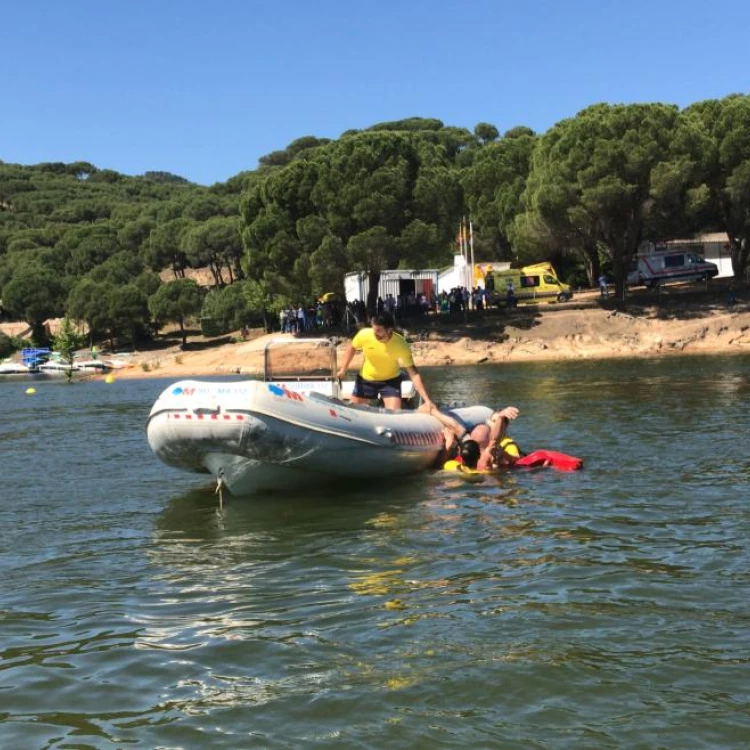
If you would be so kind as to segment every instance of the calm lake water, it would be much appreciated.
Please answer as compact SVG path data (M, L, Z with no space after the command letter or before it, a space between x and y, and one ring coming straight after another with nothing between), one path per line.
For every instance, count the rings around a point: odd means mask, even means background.
M523 411L512 432L524 449L555 448L585 458L586 469L572 475L545 470L510 473L473 482L439 472L395 484L340 486L316 495L233 499L219 512L210 478L180 473L160 464L148 449L143 426L151 404L169 380L35 384L36 395L25 395L26 383L0 383L0 528L0 748L487 748L530 749L633 748L746 748L750 737L750 537L748 429L750 422L750 358L695 358L424 370L436 400L515 404Z

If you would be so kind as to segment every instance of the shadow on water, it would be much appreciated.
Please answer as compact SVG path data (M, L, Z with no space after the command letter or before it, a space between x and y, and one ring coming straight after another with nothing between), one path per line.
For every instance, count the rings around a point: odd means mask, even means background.
M432 557L435 544L447 543L474 525L479 536L494 535L509 522L516 505L529 501L536 478L526 471L524 480L511 474L468 478L445 472L431 472L399 481L368 482L366 486L343 482L301 495L288 493L255 497L228 497L222 508L211 488L195 490L173 497L155 520L148 555L168 576L196 575L202 570L219 579L235 576L237 567L255 572L281 565L299 571L320 566L337 571L350 567L375 568L410 548L414 535L419 535Z
M210 540L244 531L279 533L309 530L322 531L326 529L336 531L361 529L373 516L385 511L394 512L408 509L418 503L422 495L423 477L410 477L397 480L385 478L375 483L359 484L350 479L334 482L321 487L311 488L303 494L286 492L272 493L261 496L236 496L225 494L223 508L215 491L210 487L189 491L170 500L156 523L156 532L167 534L187 534L196 539Z

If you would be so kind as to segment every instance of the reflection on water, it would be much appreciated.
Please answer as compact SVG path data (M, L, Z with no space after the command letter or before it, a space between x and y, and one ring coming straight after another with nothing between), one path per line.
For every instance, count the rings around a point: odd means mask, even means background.
M747 485L750 471L742 428L748 421L748 360L706 360L554 364L427 371L436 399L518 404L523 414L512 430L522 447L560 449L586 458L586 469L571 475L540 469L472 479L438 473L389 484L344 483L314 494L232 499L220 510L209 480L169 470L150 456L143 431L145 414L164 383L88 384L40 389L34 401L0 386L4 411L0 555L4 583L0 595L0 747L126 747L503 747L607 748L664 747L742 747L747 733L746 676L750 631Z

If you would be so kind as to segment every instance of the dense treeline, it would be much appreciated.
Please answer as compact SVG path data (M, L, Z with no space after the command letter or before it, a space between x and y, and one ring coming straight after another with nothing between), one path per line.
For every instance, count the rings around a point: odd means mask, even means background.
M337 141L306 136L261 159L258 167L207 189L163 171L132 178L85 163L22 166L0 163L0 297L5 313L30 322L41 339L43 320L64 314L86 323L97 336L136 338L170 320L181 324L201 313L226 330L327 291L341 291L345 272L366 270L375 277L387 268L450 265L460 217L470 215L475 229L476 258L522 262L552 258L564 276L595 279L603 268L613 275L622 293L627 266L639 244L705 231L727 231L735 276L745 276L750 228L750 96L736 95L679 108L664 104L595 105L539 135L522 126L501 135L493 125L481 122L472 131L421 118L382 123L362 131L347 131ZM187 268L209 268L214 286L207 295L184 275ZM165 283L158 276L167 268L172 281Z

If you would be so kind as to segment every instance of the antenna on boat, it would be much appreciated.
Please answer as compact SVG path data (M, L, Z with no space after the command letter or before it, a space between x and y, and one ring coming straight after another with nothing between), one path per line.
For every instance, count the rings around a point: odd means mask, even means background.
M223 476L224 474L223 469L221 469L218 474L217 479L217 483L215 493L219 495L219 504L220 510L223 510L223 489L225 484Z

